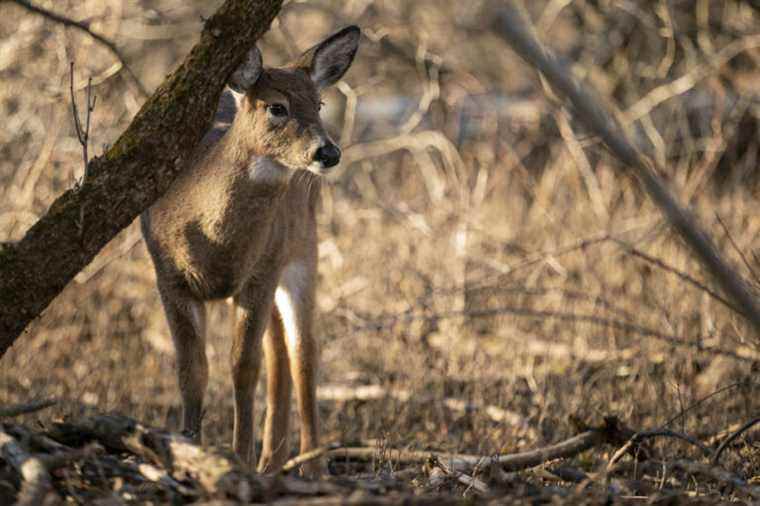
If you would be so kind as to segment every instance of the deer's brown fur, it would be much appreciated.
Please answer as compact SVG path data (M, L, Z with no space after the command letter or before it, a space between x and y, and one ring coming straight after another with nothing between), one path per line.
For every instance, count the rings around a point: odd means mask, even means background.
M245 462L254 463L253 399L263 349L267 366L267 411L260 471L275 470L287 459L289 447L287 442L291 384L295 386L297 403L301 418L301 452L311 450L319 444L319 424L316 403L316 379L318 371L318 344L311 332L317 262L316 209L320 187L319 176L336 163L340 152L328 137L319 119L319 90L340 78L350 65L358 43L359 29L351 27L338 32L304 54L294 65L279 69L263 69L256 49L231 80L236 91L227 90L220 103L216 126L200 146L194 163L183 171L166 194L141 216L143 232L156 269L157 282L177 354L177 372L183 404L183 427L200 439L204 394L209 376L205 348L206 328L205 301L233 297L238 313L230 356L235 400L233 447ZM307 473L319 472L319 464L311 464Z

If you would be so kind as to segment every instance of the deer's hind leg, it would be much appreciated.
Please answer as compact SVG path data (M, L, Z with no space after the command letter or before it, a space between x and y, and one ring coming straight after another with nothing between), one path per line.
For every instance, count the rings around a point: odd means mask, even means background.
M319 362L319 347L312 330L315 282L316 278L316 258L289 262L283 271L275 299L285 329L285 340L301 423L300 432L300 452L304 453L319 447L319 417L316 394ZM314 476L321 474L323 470L321 462L316 460L304 465L303 471L305 475Z
M196 442L201 442L203 407L204 396L208 381L208 365L205 348L206 338L206 309L204 303L187 294L177 291L161 290L160 294L171 333L176 353L176 369L183 407L183 430L189 433Z

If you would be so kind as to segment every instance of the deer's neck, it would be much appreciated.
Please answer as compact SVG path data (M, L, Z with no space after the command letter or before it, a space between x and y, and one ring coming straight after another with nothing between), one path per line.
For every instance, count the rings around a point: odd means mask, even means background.
M247 180L253 185L284 189L287 185L289 181L293 171L287 168L281 164L268 157L253 154L248 157L245 163Z

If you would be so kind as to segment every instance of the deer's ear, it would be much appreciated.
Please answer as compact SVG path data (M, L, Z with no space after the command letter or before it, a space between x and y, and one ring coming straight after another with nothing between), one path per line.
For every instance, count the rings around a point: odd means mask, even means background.
M357 26L349 26L332 35L308 50L297 60L295 66L306 70L310 75L317 88L322 89L335 84L345 73L351 65L358 48L361 32Z
M244 61L232 75L229 80L228 84L233 91L240 93L245 93L250 87L254 85L259 78L263 68L262 57L260 51L254 46L247 54Z

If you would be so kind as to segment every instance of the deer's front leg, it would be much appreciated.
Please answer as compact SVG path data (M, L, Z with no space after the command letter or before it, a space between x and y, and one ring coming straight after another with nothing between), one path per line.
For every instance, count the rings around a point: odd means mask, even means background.
M196 442L201 442L203 402L208 380L208 365L205 349L206 327L206 316L204 303L185 294L177 292L161 291L161 296L176 352L176 367L183 408L183 430L189 433Z
M233 444L234 450L245 463L254 466L256 461L255 436L253 423L254 411L254 396L260 368L262 349L262 337L269 321L273 303L275 281L271 283L246 285L235 301L238 308L237 324L231 351L230 360L233 381L235 410L234 417Z
M287 460L290 451L289 442L289 428L291 385L291 376L282 318L276 306L273 309L268 330L264 337L264 354L266 362L267 376L267 405L264 436L262 442L262 452L258 466L258 471L264 473L278 471Z
M316 395L319 363L319 349L318 342L312 332L312 325L316 271L316 258L310 258L292 262L283 271L280 288L277 292L276 300L277 308L282 316L285 333L287 349L298 409L301 420L300 450L302 454L319 447L320 426ZM301 472L306 476L314 478L324 473L323 461L317 459L304 464Z

